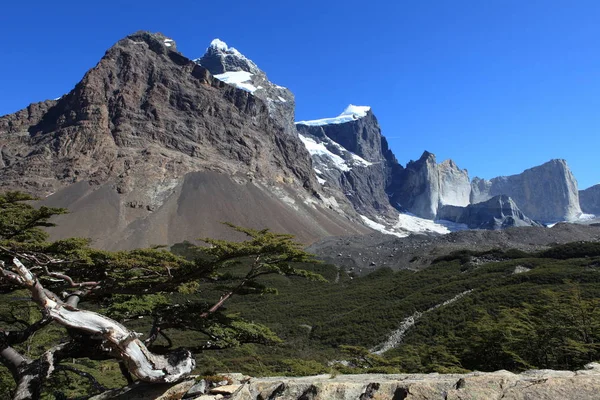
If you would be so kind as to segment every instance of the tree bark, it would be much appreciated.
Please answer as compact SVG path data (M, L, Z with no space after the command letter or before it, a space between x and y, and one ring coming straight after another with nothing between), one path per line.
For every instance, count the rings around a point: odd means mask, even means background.
M68 328L79 330L91 335L95 335L103 338L105 347L112 354L123 361L131 373L139 379L143 381L155 383L166 383L175 382L189 375L195 367L195 361L191 353L185 349L177 350L164 356L151 353L146 347L135 332L131 331L121 324L103 315L89 311L81 310L67 303L62 302L54 293L46 290L28 268L23 265L18 259L14 257L13 262L16 274L0 267L0 271L4 277L15 283L26 287L30 290L33 300L56 322ZM73 298L70 303L75 303Z

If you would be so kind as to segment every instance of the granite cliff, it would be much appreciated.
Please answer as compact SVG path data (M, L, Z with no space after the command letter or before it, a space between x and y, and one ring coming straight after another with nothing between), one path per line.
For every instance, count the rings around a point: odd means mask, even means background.
M600 217L600 183L584 190L579 190L579 197L581 209L584 213L593 214Z
M296 126L299 136L311 154L315 171L324 191L329 192L341 202L349 201L358 213L372 219L384 217L393 220L397 213L390 205L386 191L394 172L402 168L398 163L381 132L377 119L370 108L350 105L339 117L297 122Z
M565 160L552 160L541 165L528 169L517 175L499 177L488 180L474 178L471 184L471 203L478 203L502 194L510 196L524 213L532 219L544 222L569 221L577 219L582 214L579 202L579 197L576 180L570 170Z
M543 226L539 223L532 220L523 214L515 202L509 197L505 195L499 195L487 200L479 203L467 205L466 207L447 205L441 207L438 211L437 218L467 225L471 229L492 229L490 230L504 229L509 227L530 226Z
M467 171L459 169L457 165L450 159L438 164L434 154L425 151L419 160L409 162L404 170L398 171L393 183L388 189L391 201L395 206L424 218L436 219L439 208L445 205L460 206L465 206L469 204L470 185Z

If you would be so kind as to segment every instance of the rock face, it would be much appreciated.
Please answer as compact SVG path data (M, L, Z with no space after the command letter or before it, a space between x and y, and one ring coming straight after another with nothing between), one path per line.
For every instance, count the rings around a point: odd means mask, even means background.
M447 205L442 207L438 210L437 218L467 225L471 229L489 229L493 230L504 229L509 227L532 226L543 226L532 220L522 213L514 201L509 197L505 195L498 195L484 202L473 204L463 207Z
M290 134L295 135L294 123L295 107L295 99L293 93L284 87L271 83L264 72L253 62L243 55L237 50L218 39L214 39L202 57L194 61L207 69L218 79L247 91L264 101L268 108L271 117Z
M391 181L393 172L402 168L398 163L381 132L378 122L370 108L350 105L339 117L319 120L296 122L299 135L312 157L315 172L325 191L329 191L336 198L341 201L349 201L357 212L372 219L379 217L395 218L396 213L390 205L385 189Z
M324 375L301 377L277 377L255 378L233 374L228 375L233 384L221 390L232 400L277 399L286 400L351 400L362 399L399 400L426 400L435 399L458 400L475 399L498 400L515 400L530 399L563 400L567 399L588 400L597 399L600 391L600 365L596 363L589 363L585 370L573 371L536 370L515 374L507 371L485 372L476 372L465 374L402 374ZM135 384L121 390L114 390L91 398L91 400L126 399L172 399L193 398L207 400L223 398L218 387L199 397L187 396L186 392L194 385L195 380L191 379L180 383L165 385Z
M245 90L239 89L214 78L210 72L177 52L174 41L159 34L140 32L129 36L115 44L73 90L59 100L31 105L25 110L0 118L0 136L1 156L0 185L5 189L20 189L45 198L44 203L80 210L60 221L71 228L70 232L56 231L54 238L68 236L90 236L109 248L122 248L127 241L146 246L155 243L173 243L180 231L194 231L190 239L213 234L202 227L216 223L201 220L197 230L168 224L172 221L184 224L199 209L216 211L205 215L227 215L227 222L244 222L245 217L226 212L239 199L222 191L228 184L238 188L237 197L251 199L255 203L278 205L274 216L261 209L264 214L254 217L256 228L280 224L273 219L295 217L290 220L300 223L287 232L301 233L306 241L330 234L343 234L348 231L366 231L347 219L328 210L318 194L320 187L313 172L310 157L303 143L271 118L268 104ZM220 191L208 196L185 200L197 179L187 176L197 172L205 172L204 187L214 178L213 188ZM96 216L96 226L90 226L86 215ZM185 214L181 205L194 204ZM143 236L133 239L133 233Z
M402 209L424 218L435 219L439 208L445 205L462 206L468 205L471 188L467 171L459 169L452 160L447 160L437 165L435 155L426 151L419 160L409 162L404 170L398 172L394 178L393 183L388 189L392 204Z
M510 176L494 178L488 181L475 177L472 182L471 203L478 203L502 194L510 196L524 213L532 219L545 222L568 221L575 220L581 213L577 183L565 160L552 160L544 164L527 170L519 174Z
M579 191L579 198L581 209L584 213L594 214L600 217L600 184L591 187L587 189Z

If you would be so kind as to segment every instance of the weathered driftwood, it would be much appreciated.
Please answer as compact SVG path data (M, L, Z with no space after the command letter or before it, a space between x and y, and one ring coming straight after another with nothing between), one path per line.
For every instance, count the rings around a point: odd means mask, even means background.
M151 353L140 339L138 334L130 330L121 324L103 315L93 312L79 309L72 304L78 303L69 299L66 303L61 300L53 293L45 289L30 270L19 259L13 258L13 271L4 268L4 264L0 265L0 275L9 281L29 289L33 300L37 303L47 317L68 328L78 330L103 339L103 347L112 355L123 361L130 373L142 381L154 383L169 383L178 381L191 373L195 366L195 361L191 353L186 350L177 350L165 356ZM53 354L57 350L50 350L39 360L33 361L20 356L6 343L0 349L5 360L10 360L13 365L12 371L18 375L19 389L25 396L32 396L31 390L20 390L21 386L30 388L32 380L42 380L49 376L54 368ZM44 365L44 376L33 376L34 372L27 373L28 368L41 361Z

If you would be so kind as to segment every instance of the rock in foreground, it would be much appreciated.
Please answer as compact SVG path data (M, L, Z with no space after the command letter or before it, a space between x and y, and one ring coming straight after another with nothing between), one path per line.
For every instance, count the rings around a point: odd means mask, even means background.
M350 375L323 375L297 378L291 377L247 378L234 373L231 377L236 388L232 394L226 395L214 391L192 398L209 400L214 399L251 400L258 399L299 400L352 400L361 399L417 400L442 399L449 400L480 399L491 400L532 399L561 400L576 399L580 400L597 399L600 392L600 363L587 364L585 370L577 371L534 370L516 374L506 371L487 373L475 372L467 374L397 374L390 375L380 374ZM92 399L182 399L194 382L190 381L168 386L164 386L161 393L156 392L157 385L133 385L131 389L112 394L93 397Z

